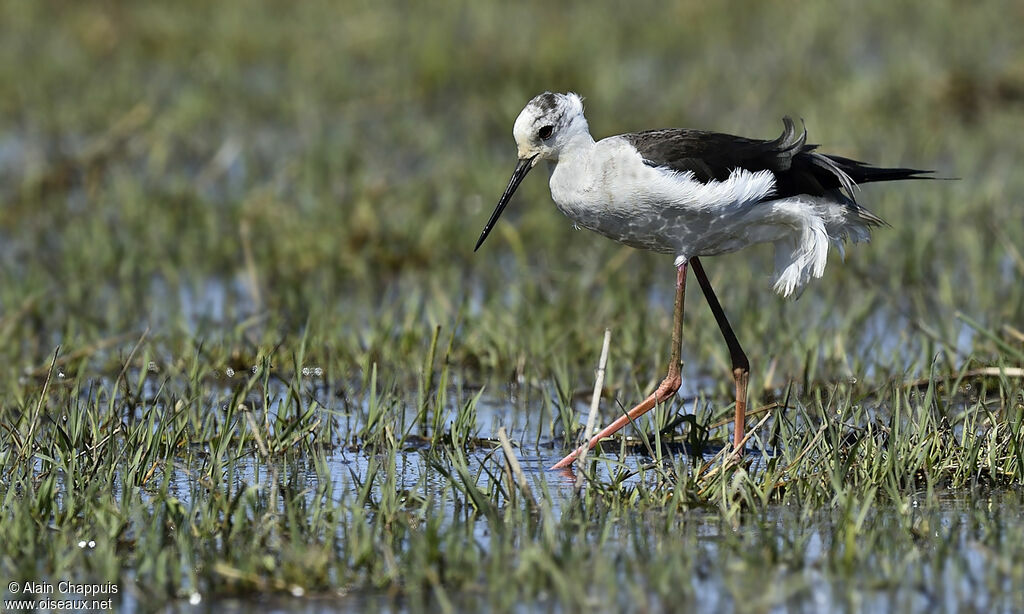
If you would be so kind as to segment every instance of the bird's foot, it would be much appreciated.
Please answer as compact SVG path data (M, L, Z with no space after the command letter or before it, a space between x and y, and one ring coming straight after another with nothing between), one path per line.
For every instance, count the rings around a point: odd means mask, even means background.
M593 449L599 441L612 435L630 423L649 411L656 405L669 399L680 389L682 380L678 367L670 369L669 373L652 395L617 419L611 424L591 438L586 444L582 445L554 465L550 469L560 469L570 466L585 449Z

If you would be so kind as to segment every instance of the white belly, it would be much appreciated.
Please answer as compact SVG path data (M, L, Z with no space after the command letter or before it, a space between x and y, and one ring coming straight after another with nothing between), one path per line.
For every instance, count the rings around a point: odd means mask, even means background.
M708 256L735 251L756 243L773 242L776 249L776 290L788 297L811 277L820 277L823 272L830 243L840 244L843 239L866 240L877 218L862 216L840 193L823 197L801 196L770 200L775 178L770 171L753 172L737 168L726 181L697 182L691 174L646 166L634 150L612 143L600 151L557 162L549 181L552 197L560 211L578 225L630 246L673 255L684 260L694 256ZM597 143L598 149L614 138Z
M739 168L727 181L702 183L693 179L692 175L647 166L632 148L619 146L615 143L603 146L609 139L598 144L604 151L559 162L552 171L549 183L553 199L561 212L577 224L624 244L663 253L686 256L715 254L739 249L750 243L775 240L777 232L744 233L743 218L774 188L774 177L768 171L752 173Z

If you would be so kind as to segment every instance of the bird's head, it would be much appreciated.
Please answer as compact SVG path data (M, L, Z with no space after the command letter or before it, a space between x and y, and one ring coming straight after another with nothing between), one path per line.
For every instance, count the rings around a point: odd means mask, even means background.
M541 160L557 161L561 152L574 137L583 134L589 135L589 128L583 113L582 97L574 93L565 94L546 92L533 98L522 110L514 123L513 132L518 151L518 162L507 187L479 238L474 251L480 247L493 227L518 186L532 168Z
M540 159L557 161L561 150L573 137L581 132L590 132L584 115L582 98L573 92L565 94L546 92L533 98L520 113L514 124L513 133L518 149L519 160L531 159L534 166Z

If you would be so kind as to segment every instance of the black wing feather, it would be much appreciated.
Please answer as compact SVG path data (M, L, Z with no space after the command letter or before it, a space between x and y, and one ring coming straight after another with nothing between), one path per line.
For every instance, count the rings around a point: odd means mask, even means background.
M816 153L817 145L806 143L806 128L798 133L792 118L783 117L783 133L775 140L757 140L720 133L683 129L654 130L622 135L640 154L647 165L667 168L680 172L690 172L699 182L724 181L737 167L753 172L768 170L775 176L776 187L771 199L800 195L824 196L828 191L843 190L851 201L855 202L854 188L860 183L906 179L925 179L919 175L932 172L905 168L881 168L847 158Z

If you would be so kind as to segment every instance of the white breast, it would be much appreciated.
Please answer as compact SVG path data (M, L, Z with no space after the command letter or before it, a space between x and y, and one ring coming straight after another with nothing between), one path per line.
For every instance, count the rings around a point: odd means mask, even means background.
M680 173L664 168L654 168L645 164L639 154L623 138L611 137L559 160L552 172L549 184L553 199L560 210L577 224L628 245L660 252L686 256L711 254L738 249L744 245L733 245L734 231L727 226L742 217L742 212L763 200L774 189L774 177L769 171L751 172L739 168L725 181L698 182L691 173Z

